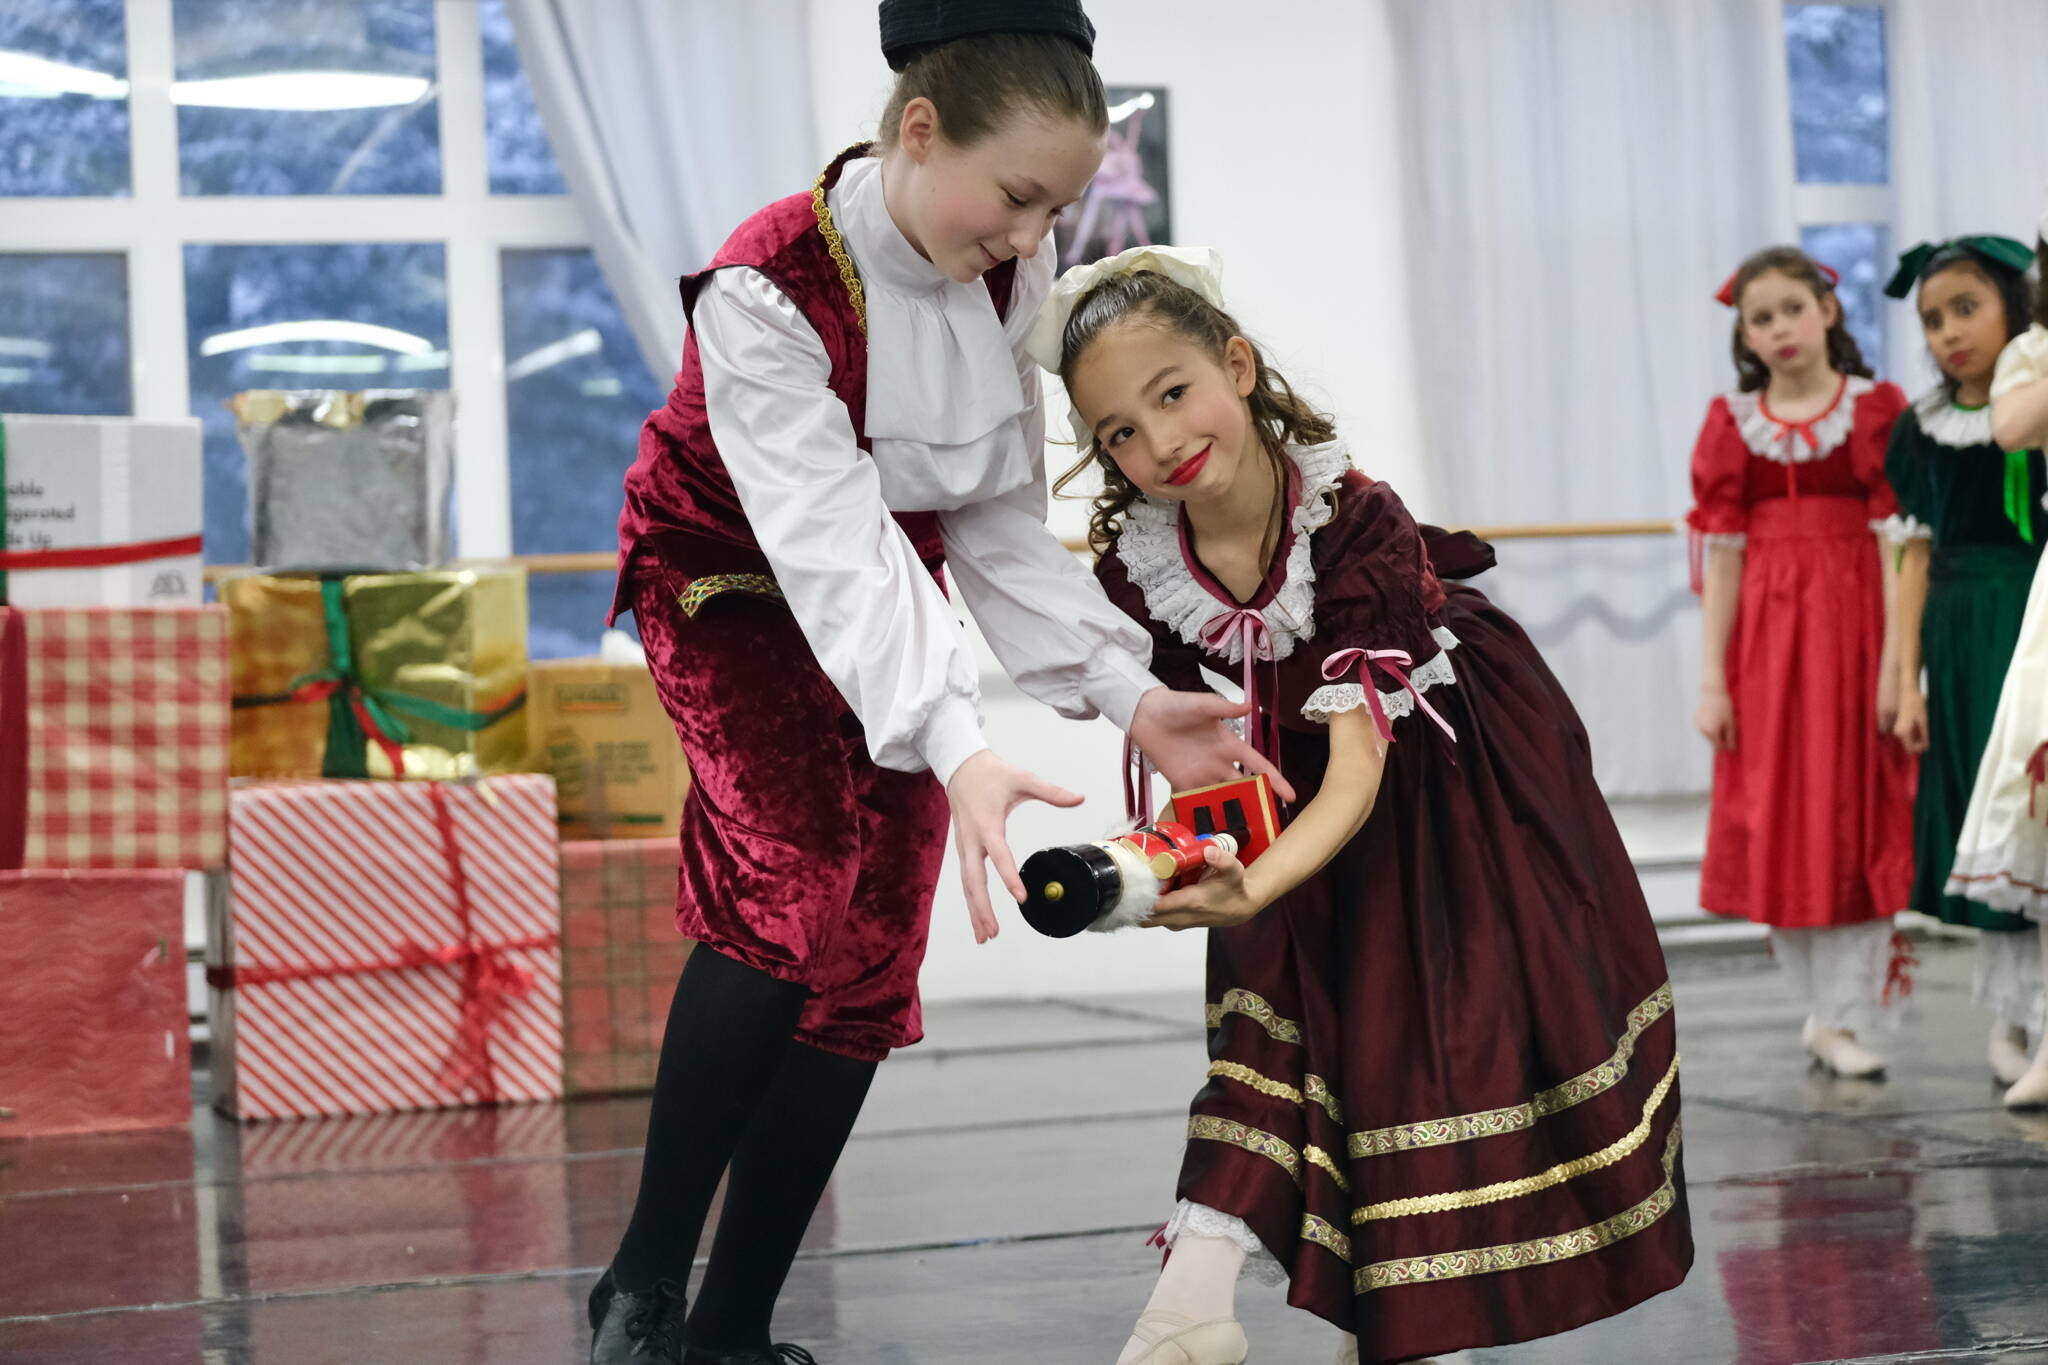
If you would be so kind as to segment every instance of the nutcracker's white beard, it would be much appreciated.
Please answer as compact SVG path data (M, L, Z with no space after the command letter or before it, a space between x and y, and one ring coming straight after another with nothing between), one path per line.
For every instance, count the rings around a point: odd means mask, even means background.
M1161 894L1160 880L1151 870L1146 859L1129 845L1113 839L1105 845L1120 875L1122 893L1115 904L1088 927L1091 932L1112 932L1142 925L1149 917Z

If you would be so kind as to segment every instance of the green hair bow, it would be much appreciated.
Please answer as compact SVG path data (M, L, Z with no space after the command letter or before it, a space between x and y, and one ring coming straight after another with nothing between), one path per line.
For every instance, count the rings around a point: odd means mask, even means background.
M1894 299L1905 299L1923 276L1928 266L1936 257L1952 250L1958 250L2022 272L2033 263L2034 251L2016 239L1993 235L1968 235L1940 242L1922 242L1900 255L1897 268L1882 292Z

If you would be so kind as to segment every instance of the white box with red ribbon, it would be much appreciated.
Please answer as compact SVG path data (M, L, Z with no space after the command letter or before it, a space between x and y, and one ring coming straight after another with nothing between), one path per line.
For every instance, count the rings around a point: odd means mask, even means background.
M203 460L201 423L196 419L159 420L14 414L0 417L0 520L6 535L0 549L0 601L32 608L198 606L202 601Z
M240 785L231 791L229 889L209 907L208 959L217 1106L241 1120L376 1113L560 1098L563 1090L556 807L552 777L525 773L463 782L302 781Z

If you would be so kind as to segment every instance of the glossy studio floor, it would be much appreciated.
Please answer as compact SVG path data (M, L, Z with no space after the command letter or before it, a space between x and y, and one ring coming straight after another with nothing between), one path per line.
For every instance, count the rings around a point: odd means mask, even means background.
M0 1359L15 1365L439 1362L572 1365L588 1350L582 1300L617 1239L632 1193L646 1102L625 1100L240 1128L197 1107L190 1130L0 1145ZM1673 961L1686 1070L1687 1167L1700 1259L1685 1286L1622 1317L1549 1341L1452 1358L1488 1362L2048 1361L2048 1119L2003 1112L1981 1060L1983 1029L1967 998L1968 945L1923 943L1918 1023L1895 1043L1888 1082L1834 1082L1805 1069L1793 1043L1799 1022L1760 951L1677 951ZM1143 1243L1167 1212L1186 1101L1204 1062L1197 995L935 1006L928 1042L887 1064L783 1301L777 1335L805 1343L830 1365L949 1365L953 1362L1110 1362L1147 1290L1158 1254ZM1331 1360L1332 1332L1250 1283L1239 1300L1259 1365Z

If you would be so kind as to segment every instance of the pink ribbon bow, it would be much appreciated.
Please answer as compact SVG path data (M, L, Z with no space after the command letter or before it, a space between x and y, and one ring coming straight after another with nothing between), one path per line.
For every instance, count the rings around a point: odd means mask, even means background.
M1237 638L1242 653L1244 699L1250 706L1245 735L1253 748L1279 768L1278 718L1268 716L1260 701L1256 673L1258 663L1278 663L1272 633L1262 613L1242 606L1221 611L1202 625L1197 636L1204 649L1223 656L1233 636ZM1154 810L1150 780L1151 766L1127 736L1125 743L1124 784L1127 816L1143 825L1153 824Z
M1391 742L1393 737L1391 724L1370 674L1376 668L1390 677L1412 696L1417 704L1450 739L1456 740L1455 730L1430 704L1408 677L1406 670L1412 663L1412 656L1404 650L1371 650L1350 648L1337 651L1326 659L1322 671L1325 681L1335 683L1355 664L1360 666L1360 682L1377 731L1383 741Z
M1269 715L1261 703L1257 681L1257 664L1276 663L1275 689L1277 693L1277 654L1272 633L1261 611L1238 606L1219 613L1202 625L1197 635L1206 650L1224 656L1232 636L1236 637L1241 648L1243 700L1250 706L1245 735L1256 751L1279 767L1278 717Z

